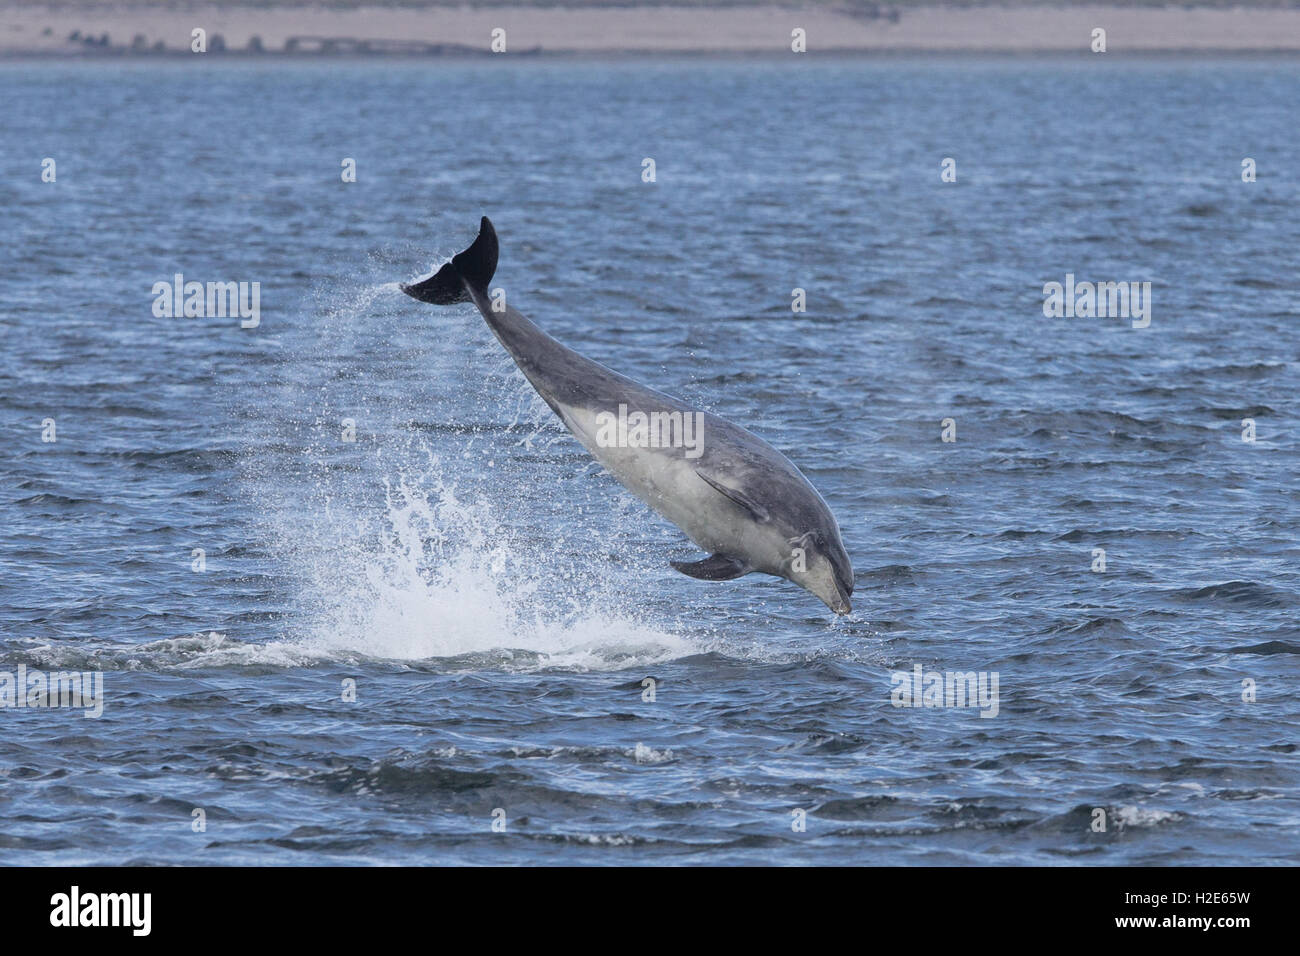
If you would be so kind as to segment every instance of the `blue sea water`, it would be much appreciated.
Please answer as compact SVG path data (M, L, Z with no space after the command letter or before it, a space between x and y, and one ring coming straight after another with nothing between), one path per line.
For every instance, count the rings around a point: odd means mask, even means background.
M9 63L0 68L4 271L0 278L0 672L103 671L104 711L0 707L0 863L1134 864L1293 863L1300 857L1298 480L1300 65L1293 59L788 59ZM667 566L698 552L595 465L526 384L474 311L414 303L394 287L464 247L486 213L502 237L498 281L516 307L583 354L757 431L799 465L835 511L857 573L853 615L838 620L808 593L773 577L697 582ZM192 281L260 282L260 325L228 317L156 317L152 288L180 273ZM1151 322L1043 316L1044 283L1151 281ZM894 707L895 672L996 673L997 715L969 707Z

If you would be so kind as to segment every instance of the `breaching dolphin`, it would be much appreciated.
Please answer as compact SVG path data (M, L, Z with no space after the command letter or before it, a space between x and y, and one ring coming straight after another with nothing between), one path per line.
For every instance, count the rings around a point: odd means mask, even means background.
M498 238L488 217L483 217L476 241L431 276L400 288L417 300L440 305L471 301L534 388L585 448L631 492L680 529L711 556L692 562L670 562L678 571L703 580L729 580L757 571L785 578L811 592L836 613L848 614L854 575L835 520L824 500L791 462L762 439L743 428L645 386L588 359L549 336L516 309L492 298L488 288L498 261Z

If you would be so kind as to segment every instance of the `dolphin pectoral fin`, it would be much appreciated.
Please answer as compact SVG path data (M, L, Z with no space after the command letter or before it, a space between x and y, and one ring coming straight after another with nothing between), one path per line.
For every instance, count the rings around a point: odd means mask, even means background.
M707 558L694 562L670 561L671 566L682 573L703 580L731 580L749 573L753 570L748 564L739 558L718 554L714 554Z
M703 480L716 490L750 512L754 519L759 522L766 522L770 520L770 515L764 507L743 492L723 484L697 468L695 473Z

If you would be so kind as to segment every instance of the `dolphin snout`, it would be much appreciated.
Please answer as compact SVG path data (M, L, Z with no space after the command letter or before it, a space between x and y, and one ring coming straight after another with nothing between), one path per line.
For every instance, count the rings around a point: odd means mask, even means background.
M794 574L788 577L822 601L825 606L838 615L848 615L852 609L849 598L852 591L851 587L845 588L826 562L820 562L805 575Z
M807 588L816 596L831 610L836 614L841 616L849 614L852 609L849 597L836 584L832 583L828 586Z

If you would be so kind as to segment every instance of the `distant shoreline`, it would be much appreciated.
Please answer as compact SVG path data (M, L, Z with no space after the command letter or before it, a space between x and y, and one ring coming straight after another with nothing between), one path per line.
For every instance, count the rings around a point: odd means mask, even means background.
M191 56L192 30L205 30L206 54L270 59L345 56L492 56L493 30L505 30L505 56L548 54L755 54L792 55L792 31L805 31L807 53L1043 53L1093 55L1094 29L1105 29L1106 53L1300 53L1300 7L972 5L879 4L787 6L772 5L493 6L290 6L231 3L108 3L83 2L42 5L0 3L0 59Z

